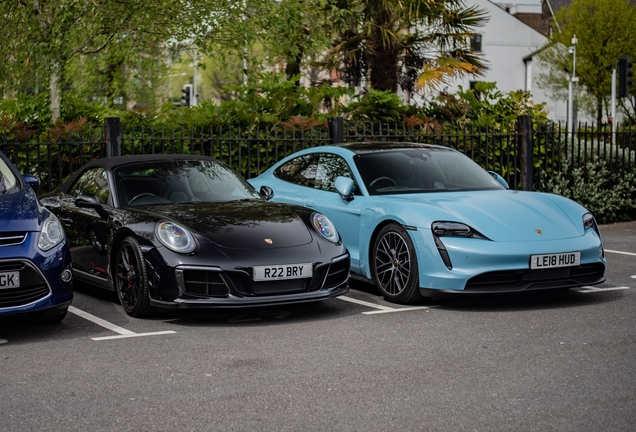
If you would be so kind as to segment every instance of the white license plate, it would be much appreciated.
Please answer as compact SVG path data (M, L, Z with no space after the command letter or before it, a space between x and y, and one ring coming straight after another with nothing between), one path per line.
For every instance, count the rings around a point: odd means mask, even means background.
M20 287L20 273L17 271L13 272L0 272L0 289L9 288L15 288Z
M280 280L306 278L311 277L313 272L313 265L309 262L304 264L279 265L265 266L255 266L253 269L253 277L254 281L263 281Z
M531 269L539 269L552 268L576 266L580 265L580 252L571 252L567 253L552 254L538 255L531 255Z

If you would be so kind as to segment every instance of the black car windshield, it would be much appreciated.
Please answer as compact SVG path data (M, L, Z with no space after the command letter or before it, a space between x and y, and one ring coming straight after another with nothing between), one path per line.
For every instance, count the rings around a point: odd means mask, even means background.
M13 171L1 156L0 158L0 194L7 194L15 192L20 190L20 184L17 179Z
M122 166L115 169L114 174L120 207L184 203L221 202L255 199L259 199L260 195L241 177L232 169L222 164L207 160L173 160L171 161L160 161L144 162Z
M449 149L439 148L428 148L416 149L391 150L368 153L362 153L356 156L355 162L370 195L397 194L431 192L489 190L504 189L496 179L469 158L458 152Z

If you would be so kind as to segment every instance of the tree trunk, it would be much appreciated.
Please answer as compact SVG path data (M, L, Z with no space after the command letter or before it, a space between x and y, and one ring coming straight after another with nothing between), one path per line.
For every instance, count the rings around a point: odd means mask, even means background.
M380 29L375 29L372 38L372 44L373 50L369 57L370 82L373 89L386 91L397 92L398 80L398 59L399 47L395 45L395 42L390 40L384 40ZM387 13L378 17L379 28L382 23L388 25L391 21L389 14Z
M290 78L296 75L301 74L301 64L303 53L302 48L296 55L292 56L288 56L285 71L287 77ZM296 86L300 86L300 79L295 81Z
M55 61L51 67L49 79L50 101L51 119L51 123L54 124L58 121L61 116L61 112L60 89L60 85L59 81L60 77L60 70L61 68L59 62Z

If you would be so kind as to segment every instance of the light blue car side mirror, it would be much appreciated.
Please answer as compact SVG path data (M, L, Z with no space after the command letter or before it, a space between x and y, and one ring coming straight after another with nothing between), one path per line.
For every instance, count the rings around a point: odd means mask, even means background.
M353 191L354 183L352 179L342 176L338 176L335 181L335 187L337 191L341 198L347 202L353 200Z
M509 186L505 179L502 176L497 173L493 171L486 171L506 189L509 189Z

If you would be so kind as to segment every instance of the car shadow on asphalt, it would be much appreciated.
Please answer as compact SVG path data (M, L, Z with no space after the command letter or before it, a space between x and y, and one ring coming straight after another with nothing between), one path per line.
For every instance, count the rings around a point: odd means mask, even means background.
M494 312L506 312L520 310L536 310L557 309L581 307L621 300L625 294L621 291L608 291L584 292L573 289L558 290L527 292L503 294L471 295L460 294L456 295L450 294L428 300L429 306L447 310L460 310L464 312L481 312L485 311Z

